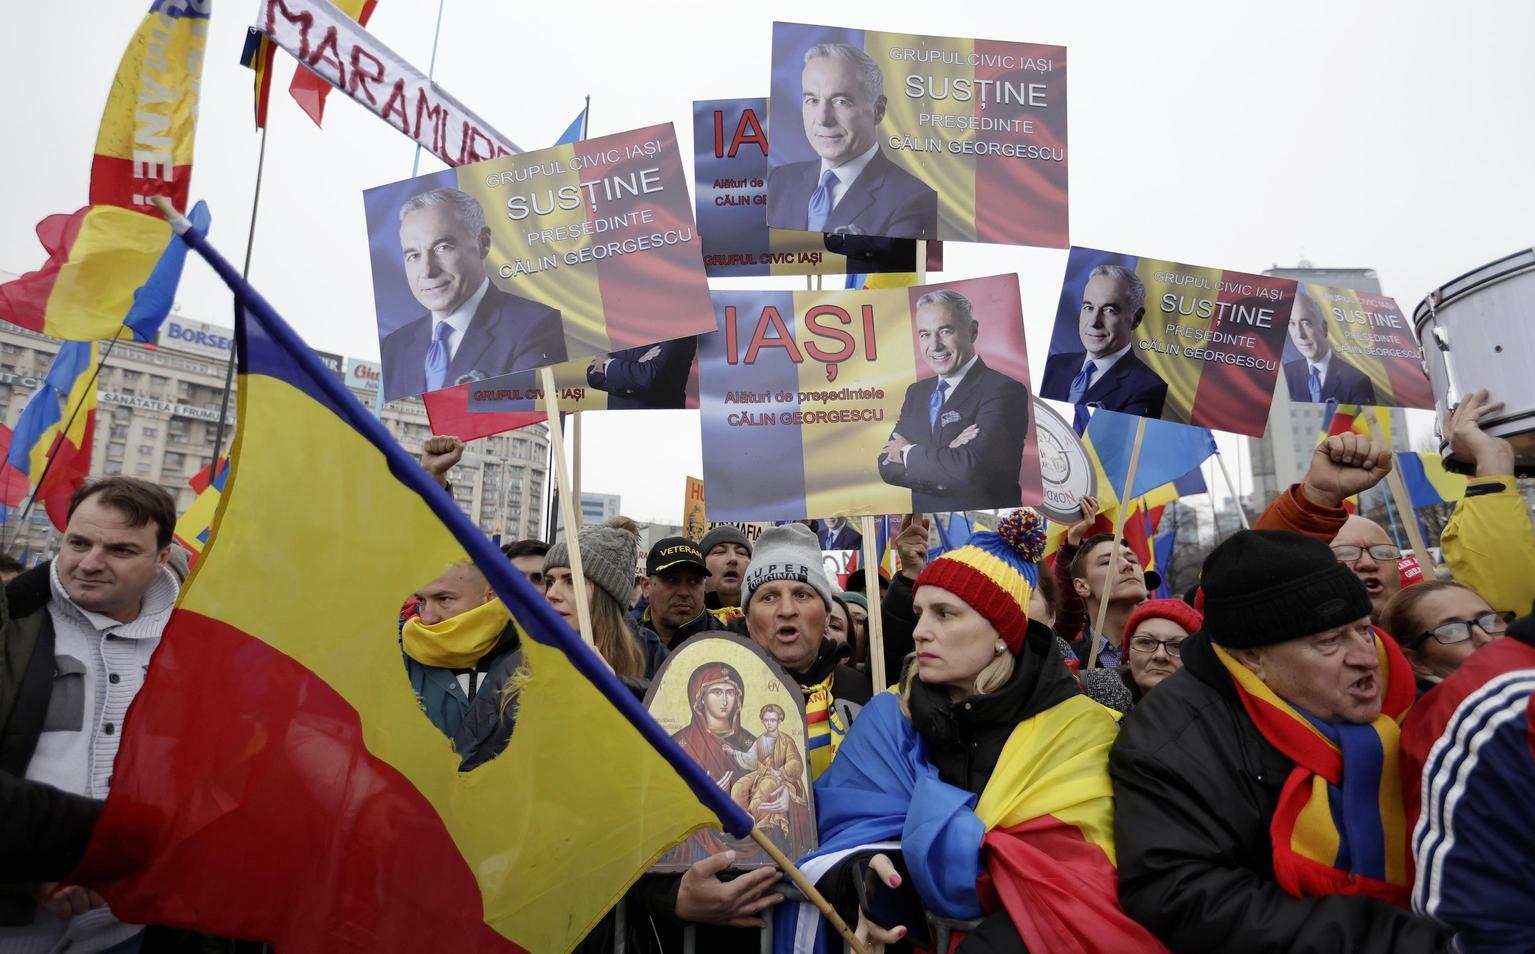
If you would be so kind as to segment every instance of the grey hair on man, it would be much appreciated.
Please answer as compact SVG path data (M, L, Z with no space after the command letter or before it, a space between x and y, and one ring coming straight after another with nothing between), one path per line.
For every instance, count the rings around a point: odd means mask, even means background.
M424 209L442 205L450 206L459 222L475 237L487 227L483 207L474 197L460 190L447 187L440 187L410 197L401 206L399 216L401 223L411 213Z
M840 43L819 43L807 50L804 60L805 65L815 58L841 59L853 63L857 68L863 91L871 103L884 96L883 74L879 66L864 50L848 44Z
M1145 284L1134 270L1118 264L1101 264L1093 269L1088 276L1088 281L1100 277L1108 277L1116 279L1122 283L1126 290L1126 300L1124 304L1132 314L1141 310L1144 306L1145 292Z
M926 293L916 301L913 311L931 304L941 305L947 308L949 314L958 322L964 324L974 324L978 321L973 316L973 304L970 299L961 293L948 289L944 289Z

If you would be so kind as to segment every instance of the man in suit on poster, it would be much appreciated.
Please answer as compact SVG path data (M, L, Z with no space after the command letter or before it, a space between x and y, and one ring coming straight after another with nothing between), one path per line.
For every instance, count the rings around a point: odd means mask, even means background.
M1344 361L1331 347L1323 312L1317 301L1301 287L1296 296L1289 327L1289 337L1302 358L1283 364L1283 370L1290 397L1293 402L1374 405L1376 400L1373 384L1363 372Z
M1023 384L987 366L975 350L980 326L968 297L948 289L927 293L917 300L914 321L919 349L935 376L909 385L895 430L881 450L877 465L883 481L913 490L913 509L920 512L945 512L968 509L1000 509L1021 505L1020 470L1029 421L1030 395Z
M1145 285L1136 273L1125 266L1104 264L1093 269L1084 288L1078 323L1079 337L1084 350L1054 354L1047 359L1040 390L1042 397L1153 418L1161 418L1168 385L1135 355L1133 333L1144 318Z
M413 295L428 313L389 333L381 342L382 375L386 401L516 371L552 365L566 360L565 337L560 312L546 305L503 292L488 280L484 259L489 254L491 236L480 203L462 190L439 188L409 198L400 209L400 236L406 274Z
M887 158L878 144L876 127L884 117L886 106L881 69L863 50L846 44L824 43L813 46L805 55L802 77L802 117L806 137L819 158L780 166L769 172L767 222L773 227L848 236L873 236L931 240L937 238L937 192ZM843 254L866 256L894 252L895 242L890 249L873 248L866 242L848 247L827 247Z

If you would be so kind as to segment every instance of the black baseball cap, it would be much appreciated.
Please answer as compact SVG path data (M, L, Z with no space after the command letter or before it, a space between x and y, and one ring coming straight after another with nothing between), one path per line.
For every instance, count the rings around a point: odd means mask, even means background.
M662 539L652 546L647 556L646 565L646 576L652 576L680 566L692 567L706 577L711 575L699 546L687 537L675 536Z

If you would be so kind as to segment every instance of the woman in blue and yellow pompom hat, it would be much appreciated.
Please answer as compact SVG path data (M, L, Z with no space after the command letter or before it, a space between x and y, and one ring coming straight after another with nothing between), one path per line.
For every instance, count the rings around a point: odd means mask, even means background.
M958 922L977 921L977 944L996 950L1127 952L1165 950L1118 906L1113 849L1113 803L1106 763L1117 725L1108 711L1082 694L1048 627L1027 617L1046 536L1043 518L1026 508L927 565L913 584L915 654L897 693L879 693L860 712L832 763L814 786L820 848L799 864L863 938L885 945L905 938L929 948L927 912ZM831 938L814 907L783 905L776 916L775 938L800 939L794 950L823 950Z

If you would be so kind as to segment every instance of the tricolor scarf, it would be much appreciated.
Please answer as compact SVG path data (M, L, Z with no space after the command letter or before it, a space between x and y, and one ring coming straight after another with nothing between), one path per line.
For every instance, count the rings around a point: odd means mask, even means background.
M927 910L949 918L974 918L1005 908L1030 951L1116 954L1165 951L1164 947L1119 908L1113 842L1113 800L1106 759L1118 729L1106 710L1084 696L1075 696L1019 723L1005 744L987 788L978 796L943 781L926 757L926 742L900 710L898 696L882 692L860 711L857 732L848 735L831 767L815 784L820 847L799 864L813 883L852 851L899 848ZM774 954L827 952L833 936L812 904L785 905L775 910Z
M424 624L418 616L407 620L402 631L402 647L409 657L426 666L453 669L473 669L482 657L496 645L512 618L504 603L497 598L458 615L434 624Z
M1382 712L1371 724L1325 724L1285 701L1218 645L1214 652L1230 674L1246 711L1264 738L1296 765L1283 786L1270 828L1275 878L1285 891L1299 898L1339 894L1371 896L1405 908L1409 907L1408 838L1404 816L1398 758L1400 725L1416 696L1412 669L1394 641L1375 630L1375 643L1380 662Z
M805 709L807 733L806 745L812 779L818 778L828 767L847 733L847 728L840 714L835 711L832 691L835 675L835 667L823 682L801 687L805 697Z

